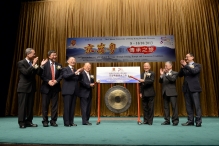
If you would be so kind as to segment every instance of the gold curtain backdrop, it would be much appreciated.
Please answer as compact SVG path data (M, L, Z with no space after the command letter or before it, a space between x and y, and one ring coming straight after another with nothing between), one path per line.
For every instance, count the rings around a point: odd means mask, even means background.
M200 81L202 86L201 99L202 116L218 116L219 110L219 84L218 86L219 76L218 74L219 70L219 53L218 49L219 41L218 37L219 33L219 27L218 23L219 13L219 4L217 0L57 0L55 1L43 1L22 3L19 25L17 37L17 44L15 49L6 108L6 115L17 116L17 93L16 93L18 78L17 62L25 57L24 51L27 47L31 47L35 49L40 63L42 59L47 57L48 50L56 50L58 55L58 60L63 66L67 66L66 61L66 39L73 37L94 37L117 36L136 36L159 35L174 35L176 47L176 62L173 63L173 70L180 71L180 60L185 58L185 55L189 52L195 53L195 62L202 64L202 69L200 77ZM112 113L105 105L104 97L106 92L110 87L110 84L101 84L101 116L137 116L137 109L136 84L127 84L127 88L130 92L132 96L132 102L130 107L126 112L119 114ZM163 99L161 93L161 86L158 81L159 79L159 69L164 66L164 62L151 62L151 68L156 74L154 85L156 93L155 102L155 116L163 116ZM177 84L179 116L187 116L182 88L183 78L177 78ZM91 73L96 75L96 67L113 66L140 66L142 72L144 62L135 63L133 62L124 62L120 63L92 63L92 68ZM34 107L34 116L41 116L42 98L40 93L41 81L37 75L37 89ZM97 116L97 86L93 93L91 116ZM58 111L60 117L63 115L63 99L60 92ZM81 116L80 111L79 97L76 104L75 116ZM75 65L78 68L83 66L82 62Z

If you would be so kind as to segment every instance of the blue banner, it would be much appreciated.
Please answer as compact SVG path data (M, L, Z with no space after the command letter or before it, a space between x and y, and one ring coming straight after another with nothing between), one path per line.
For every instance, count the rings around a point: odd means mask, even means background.
M174 36L171 35L167 36L132 36L110 37L102 37L80 38L67 38L66 55L66 59L69 57L75 57L78 63L89 62L93 63L100 62L155 62L172 61L176 61L175 52L175 43Z

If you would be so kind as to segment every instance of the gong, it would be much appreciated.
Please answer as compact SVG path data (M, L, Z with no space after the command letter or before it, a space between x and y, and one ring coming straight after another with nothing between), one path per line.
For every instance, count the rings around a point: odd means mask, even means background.
M131 103L131 95L128 89L127 89L122 86L117 85L112 87L106 92L105 97L105 103L109 110L115 113L120 113L124 112L130 107Z

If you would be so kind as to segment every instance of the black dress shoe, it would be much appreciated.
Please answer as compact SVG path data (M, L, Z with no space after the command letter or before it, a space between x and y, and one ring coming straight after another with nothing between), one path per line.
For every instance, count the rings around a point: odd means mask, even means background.
M73 124L75 123L71 124L69 125L71 126L77 126L77 124Z
M44 128L45 127L49 127L48 122L42 122Z
M162 125L170 125L170 122L164 121L164 122L160 124Z
M93 125L91 123L87 122L87 123L82 124L84 125Z
M65 127L71 127L71 125L68 125L64 124Z
M22 129L27 128L25 127L27 126L23 125L18 126Z
M148 123L148 125L152 125L152 123Z
M196 123L196 127L201 127L201 123Z
M37 124L29 123L31 124L26 124L26 127L38 127L38 125Z
M54 127L58 127L58 123L57 125L55 122L49 124Z
M173 123L173 126L177 126L179 124L177 123Z
M183 123L182 126L194 126L194 123L190 122L185 122L187 123Z
M143 122L143 124L148 124L148 122Z

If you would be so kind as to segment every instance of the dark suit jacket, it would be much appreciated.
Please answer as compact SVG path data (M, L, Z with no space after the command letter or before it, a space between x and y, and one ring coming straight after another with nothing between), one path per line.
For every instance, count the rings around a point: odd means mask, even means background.
M146 97L144 96L148 97L155 96L155 92L153 84L154 82L155 77L155 73L153 71L149 71L150 74L151 72L151 76L150 77L146 77L145 80L145 82L144 83L140 83L140 92L142 95L142 97ZM141 79L145 78L144 77L144 73L141 74Z
M78 96L80 97L87 98L91 95L92 95L92 87L90 87L90 83L94 83L94 79L90 78L91 79L89 82L89 80L86 73L84 72L86 71L82 71L80 74L79 85L80 83Z
M33 66L30 66L26 59L24 59L22 60L17 63L19 72L19 79L18 83L17 92L21 92L26 93L35 92L36 90L36 84L35 75L38 74L38 75L42 74L42 70L39 66L36 70Z
M73 72L69 66L68 66L62 69L63 84L62 85L62 95L71 95L75 93L77 96L78 92L77 94L78 90L78 85L79 87L78 83L79 75L77 75L75 74L76 70L77 69L73 69Z
M55 79L57 82L57 84L56 84L52 87L48 84L49 80L53 79L52 78L50 63L49 59L44 66L42 76L41 74L41 79L43 80L41 88L41 93L47 94L51 88L53 88L58 92L61 91L60 82L62 79L62 69L58 69L57 67L59 66L62 67L62 65L56 62L55 63Z
M172 71L171 70L171 75L167 75L166 77L165 73L162 79L161 77L159 80L159 83L163 84L162 85L162 96L164 93L168 96L177 96L176 85L176 80L178 76L178 72Z
M187 86L191 92L200 92L202 91L199 79L201 69L201 65L197 63L194 63L194 68L192 68L188 65L186 65L182 68L180 69L179 73L179 77L183 77L184 75L183 91L184 92L188 91L186 90Z

